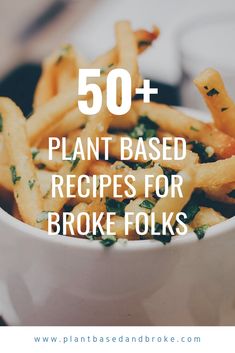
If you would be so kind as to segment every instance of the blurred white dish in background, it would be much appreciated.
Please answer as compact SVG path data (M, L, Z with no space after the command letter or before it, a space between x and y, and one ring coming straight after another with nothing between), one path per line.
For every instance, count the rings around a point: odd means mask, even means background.
M88 16L78 23L76 27L67 38L81 51L91 59L109 49L114 42L113 25L117 20L124 18L131 21L133 29L144 28L151 29L151 24L159 26L161 30L161 35L154 45L140 57L140 66L143 76L153 80L162 82L171 85L179 85L182 73L182 68L179 49L179 33L187 33L190 25L197 19L198 24L207 15L213 16L217 16L218 22L223 16L235 12L235 0L203 0L195 2L195 0L178 0L174 1L168 0L121 0L117 1L103 0L99 0L96 4ZM192 41L191 46L198 45ZM216 35L214 38L216 44Z
M227 15L220 14L220 17L216 16L200 19L190 26L181 31L182 35L180 39L180 47L182 66L183 71L185 75L184 81L182 87L182 102L184 106L189 106L195 108L206 109L206 107L202 100L200 95L192 84L192 80L205 68L212 67L219 71L224 79L225 85L231 97L235 99L235 24L234 20L235 14Z
M183 2L175 2L163 0L149 0L145 1L139 0L122 0L116 1L104 0L100 0L89 15L83 22L78 24L78 27L68 36L68 40L74 43L75 47L91 59L109 49L114 43L114 37L113 24L117 21L123 18L130 20L133 29L145 28L151 30L153 25L157 25L161 30L161 35L155 44L139 57L140 70L145 77L172 85L177 85L180 80L181 75L181 71L177 48L174 39L174 30L175 24L179 21L175 13L181 13Z

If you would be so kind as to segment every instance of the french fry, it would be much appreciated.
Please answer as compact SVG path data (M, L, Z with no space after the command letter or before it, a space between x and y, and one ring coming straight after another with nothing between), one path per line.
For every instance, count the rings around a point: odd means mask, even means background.
M161 142L163 139L163 138L168 137L172 138L176 137L172 134L164 130L160 129L158 129L157 134L157 135ZM171 140L169 140L169 144L171 144Z
M77 80L73 80L71 84L72 88L68 92L64 93L64 92L58 94L48 101L47 103L40 107L38 109L27 121L27 132L31 146L38 139L40 135L41 139L45 133L46 134L49 128L50 129L57 123L62 120L64 115L70 110L74 108L77 104L78 99L77 92ZM99 77L94 81L102 87L104 87L106 83L105 78ZM90 91L87 95L88 99L91 95Z
M70 85L72 80L76 79L78 76L78 62L76 54L74 48L70 45L66 45L61 48L61 53L59 53L59 55L55 64L56 65L57 77L56 76L57 93L66 91Z
M231 183L220 185L214 185L203 188L209 198L213 200L219 201L225 203L231 204L235 204L235 182L231 182Z
M51 179L53 174L55 174L56 173L44 170L38 170L36 171L40 186L40 189L43 196L43 199L47 198L49 194L51 187Z
M115 224L111 227L111 231L114 232L115 232L117 238L125 238L125 222L123 217L117 216L115 216L111 218L111 221ZM107 221L104 226L104 229L107 230Z
M132 185L133 185L136 191L136 196L144 195L145 193L145 179L147 175L152 175L154 179L155 178L160 175L163 175L163 171L161 167L157 164L153 165L155 166L149 168L143 169L132 170L131 172L126 172L129 174L134 176L135 180ZM149 193L153 193L155 190L155 189L154 182L152 186L148 188Z
M8 163L8 158L6 149L4 145L4 140L3 135L4 134L0 133L0 166L3 165L7 165Z
M65 113L71 109L76 106L78 97L77 96L77 82L75 79L73 89L66 93L60 93L53 97L47 102L42 106L40 106L37 110L27 121L27 132L29 139L30 144L33 145L36 140L44 133L60 120L62 119Z
M46 168L52 171L57 171L61 168L62 164L62 160L61 153L57 151L54 151L53 156L53 160L49 160L48 155L49 155L49 151L46 149L31 149L32 154L33 156L33 160L35 165L42 165Z
M200 210L196 215L191 223L190 222L190 227L193 229L204 225L208 226L212 226L222 222L226 220L227 219L218 212L211 208L204 207L200 207Z
M48 139L48 136L65 136L76 129L79 129L87 124L87 117L83 114L80 112L78 108L75 108L65 114L63 120L58 123L54 126L52 128L49 132L47 137Z
M118 131L128 130L132 129L137 123L138 117L135 111L131 108L129 112L127 114L119 116L115 116L110 125L110 128L114 130L120 130Z
M31 155L26 132L25 123L26 121L20 109L8 98L0 98L0 110L3 117L3 130L4 138L8 152L9 160L9 167L11 171L14 195L22 218L25 222L38 228L45 228L46 222L38 222L38 218L43 211L43 201Z
M89 204L84 203L80 203L73 208L72 213L74 215L75 221L72 226L73 230L73 232L76 236L77 233L79 237L79 235L77 231L77 217L79 213L84 212L90 214L94 212L98 213L96 214L98 215L106 210L105 207L105 205L106 204L95 201L94 201ZM85 218L81 218L81 222L82 222L80 225L81 229L84 229L85 225L85 221L84 223ZM72 233L69 227L67 227L67 235L72 235Z
M161 198L156 204L152 211L155 215L156 222L162 224L162 215L165 211L167 218L171 212L175 212L170 222L172 226L175 224L176 218L177 213L180 212L189 200L195 187L195 171L193 167L189 167L178 173L183 177L183 182L181 186L181 190L184 197L180 197L178 194L173 198L170 191L165 198ZM170 186L169 190L172 187Z
M34 95L33 107L35 111L36 110L41 106L43 105L49 100L56 94L56 85L55 81L56 75L54 61L55 63L55 59L54 52L49 58L45 59L42 65L42 73L37 84Z
M111 217L111 222L115 223L114 224L111 228L111 231L115 233L117 238L119 239L138 240L139 238L134 229L130 227L128 230L128 236L125 236L125 219L122 217L118 216L115 216ZM104 224L104 229L107 230L107 223Z
M224 160L219 160L213 163L197 164L195 167L196 172L195 183L197 188L210 187L214 185L221 185L230 183L235 181L235 156Z
M50 190L51 184L51 177L53 173L48 171L40 170L36 170L37 177L39 181L41 193L44 197ZM13 184L11 179L11 175L10 168L7 166L0 166L0 186L9 191L9 192L13 192Z
M48 102L48 98L44 99L44 103L46 102L49 104L44 107L43 111L33 114L29 120L28 135L29 135L31 144L34 142L37 136L44 132L58 121L62 119L64 114L69 110L76 106L77 98L77 81L71 83L72 88L70 92L65 95L59 93L57 96L53 97L53 92L50 98L52 98ZM136 43L138 44L139 52L143 51L152 44L152 41L156 39L160 33L158 28L154 27L152 32L148 32L144 30L137 31L135 35ZM118 57L118 51L116 47L108 53L101 57L97 58L91 66L92 67L103 67L117 61ZM105 75L99 79L100 86L104 87L106 79ZM47 116L51 116L51 124L49 119L47 119ZM42 103L36 104L37 106L42 105ZM35 126L36 131L34 131L33 126ZM135 82L133 82L133 86L135 86ZM42 91L41 87L39 91ZM44 123L45 125L43 129Z
M211 113L215 123L218 129L231 136L235 138L235 105L233 101L229 96L224 85L222 78L218 71L211 68L205 70L198 76L194 79L194 83L198 89L201 94Z
M152 42L158 38L160 34L160 30L157 26L153 26L152 32L149 32L144 29L137 30L135 33L135 37L137 41L138 51L138 53L141 53L152 44Z
M183 228L186 228L187 232L186 230L186 234L192 232L193 232L193 228L188 224L186 224L182 225L181 223L177 223L176 226L178 229L178 233L175 235L179 235L179 232L183 233L184 231L185 233L185 229Z
M11 179L10 170L8 166L4 165L0 165L0 185L5 189L11 192L13 192L13 185Z
M176 136L183 136L188 138L191 140L196 140L204 144L213 148L218 157L222 158L226 158L230 157L235 154L235 139L232 137L227 135L212 125L204 123L196 119L186 115L178 110L172 108L162 104L152 103L144 103L140 101L135 101L137 102L133 102L133 108L137 110L138 115L146 115L153 121L159 125L162 129L167 131L171 133Z
M58 50L52 53L49 57L45 59L42 65L42 72L35 90L34 101L33 103L34 111L47 102L54 96L60 92L65 91L70 85L71 81L77 78L78 74L78 66L80 61L75 53L74 48L70 45L64 45Z
M117 45L119 54L120 61L119 65L129 71L132 78L132 88L134 87L136 78L138 76L137 53L136 43L129 22L125 21L117 23L116 28ZM102 125L102 133L105 133L110 125L112 117L106 105L106 90L103 93L103 104L99 113L91 119L89 121L84 129L81 134L82 141L86 141L88 137L92 140L94 140L96 136L100 136L101 132L98 126ZM50 198L46 201L46 205L48 209L56 211L60 211L63 206L66 203L67 199L66 196L58 198ZM85 173L88 169L90 161L86 160L81 160L73 171L73 175L80 175ZM65 196L66 195L66 175L70 173L71 166L66 161L59 172L59 174L64 178L64 182L62 188ZM121 97L121 88L118 84L117 89L117 99L120 103Z
M114 222L114 224L111 228L112 232L116 233L117 238L126 238L129 240L138 240L140 236L136 234L135 229L135 218L139 212L143 212L147 214L147 209L143 208L140 207L141 201L142 203L145 199L142 197L138 197L127 205L125 209L125 212L133 212L133 215L130 215L129 220L133 223L129 225L128 232L128 236L125 235L125 218L117 216L113 216L110 221ZM103 228L107 229L107 224L105 224Z
M90 165L88 170L88 174L93 175L99 175L104 174L109 175L113 175L114 171L115 173L114 169L111 168L112 165L108 162L99 160L100 161L95 161Z
M67 226L66 233L66 235L77 235L77 217L81 212L85 212L89 213L89 205L85 203L81 202L75 206L72 211L72 215L73 214L75 218L75 222L72 225L72 231L69 226ZM80 226L82 230L85 226L85 218L83 218L81 223Z
M64 136L78 128L80 128L85 125L87 121L87 117L80 112L78 108L74 108L74 109L65 114L63 120L58 123L49 133L49 135L58 136ZM138 117L134 110L132 108L127 114L120 116L114 116L110 125L110 129L128 130L134 127L136 124Z
M128 212L133 213L133 218L131 215L130 220L132 223L133 228L134 226L136 217L139 212L143 212L147 214L149 214L149 210L140 206L143 201L145 201L145 198L143 196L139 196L134 200L130 201L130 202L125 208L125 212Z
M154 26L152 32L149 32L145 30L141 29L134 32L136 43L138 49L138 53L141 53L150 46L151 46L152 42L157 39L160 33L160 31L158 27ZM90 66L93 68L108 68L111 66L109 65L114 65L118 63L118 50L117 46L106 53L96 58L93 63L92 62Z

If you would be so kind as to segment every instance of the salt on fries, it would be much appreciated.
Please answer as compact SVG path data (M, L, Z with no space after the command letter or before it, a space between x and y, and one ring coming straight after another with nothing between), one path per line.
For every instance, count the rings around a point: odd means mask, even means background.
M90 63L76 53L72 45L67 45L52 53L42 64L42 73L36 88L33 102L34 112L27 121L20 110L10 99L0 97L0 197L5 198L6 192L14 196L11 215L31 225L46 231L47 223L45 212L63 212L67 206L72 209L70 217L74 217L74 224L66 223L66 234L84 237L85 219L77 219L83 213L102 215L102 223L107 232L109 228L107 220L108 208L116 213L111 219L117 239L125 237L126 223L123 215L129 212L134 219L141 212L140 220L147 219L146 228L152 224L151 215L155 215L155 222L161 226L162 214L173 215L170 222L177 234L181 234L181 221L176 215L187 208L190 212L187 221L187 231L196 229L200 238L207 227L220 223L226 219L217 209L225 204L234 206L235 200L235 105L227 93L220 74L212 69L208 69L195 78L194 82L212 113L214 123L204 123L174 108L161 104L133 100L131 110L123 116L113 116L106 107L106 81L108 73L115 68L125 68L132 78L132 96L142 82L137 63L137 55L146 50L159 35L159 29L154 27L152 33L142 29L133 32L129 22L123 21L115 24L116 46ZM51 136L56 137L61 141L65 136L67 140L67 147L72 153L77 137L82 140L86 149L87 138L94 142L96 138L111 138L109 153L115 162L99 160L81 160L75 164L72 173L75 177L86 175L88 179L81 181L80 189L81 194L76 194L78 185L73 186L74 197L66 197L67 177L71 172L71 163L62 159L62 150L53 151L53 159L49 159L48 140ZM90 81L100 86L103 97L103 104L99 113L91 118L81 113L77 107L77 80L79 68L101 68L101 76ZM158 148L160 155L157 161L146 160L140 155L133 157L127 162L121 160L121 138L128 137L134 152L138 150L139 136L146 123L139 124L144 116L153 126L150 133L159 139ZM125 183L126 176L133 177L131 185L136 191L135 196L127 203L125 197L115 198L112 193L115 178L119 178L121 193L131 191ZM185 158L181 160L174 159L176 148L173 141L177 137L187 139L187 148ZM62 192L63 196L52 197L51 179L54 174L63 179ZM165 197L160 197L165 191L168 175L182 177L181 196L173 180ZM102 174L110 178L110 185L103 190L103 197L93 195L95 184L101 188ZM143 239L135 232L134 222L129 224L128 240ZM149 194L146 199L145 178L150 175L159 183L149 185ZM169 160L162 158L165 138L168 138L168 148ZM117 83L117 103L121 102L121 85ZM150 152L148 135L143 144L145 151ZM202 201L208 200L209 204L201 204L199 191L203 192ZM105 153L105 146L100 143L100 154ZM89 92L85 98L92 104L92 97ZM148 233L144 239L153 238L152 234ZM81 196L86 191L87 197ZM134 132L141 132L135 136Z

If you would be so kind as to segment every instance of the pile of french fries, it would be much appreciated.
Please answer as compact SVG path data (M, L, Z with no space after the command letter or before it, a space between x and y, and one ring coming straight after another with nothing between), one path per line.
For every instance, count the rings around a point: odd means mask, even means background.
M127 205L125 211L136 213L145 209L139 205L144 201L144 174L160 175L164 173L164 168L171 168L183 176L183 198L168 196L158 200L151 198L153 205L152 211L158 219L162 212L180 212L190 200L195 190L203 190L209 199L233 205L235 201L235 105L227 93L220 74L212 69L208 69L199 75L194 82L209 108L213 119L213 123L205 123L186 115L180 111L165 105L156 103L144 103L140 100L134 100L130 111L124 116L112 116L104 103L99 113L91 118L81 113L77 106L77 80L80 68L102 68L102 76L91 80L101 87L104 102L106 102L106 79L110 70L120 67L129 71L132 81L132 92L134 97L136 87L141 87L142 81L138 66L138 55L145 51L159 35L158 27L154 27L152 33L145 30L133 31L128 21L121 21L115 25L116 46L89 63L69 45L62 47L43 62L41 75L35 91L32 114L27 120L13 101L8 98L0 98L1 129L0 136L0 199L6 198L6 191L14 197L10 214L28 224L43 230L47 229L47 220L40 216L49 211L62 212L68 205L75 216L84 211L89 213L106 211L105 198L92 198L82 199L78 196L72 199L65 197L51 198L51 175L55 173L61 175L64 179L63 189L66 190L66 177L70 172L71 164L62 160L60 151L55 152L53 160L48 159L48 136L67 137L68 148L72 151L76 137L80 136L84 142L88 137L95 141L95 137L109 136L113 138L109 151L115 162L81 160L72 171L75 176L86 174L90 176L105 174L113 175L118 173L124 175L132 173L135 177L135 187L138 196ZM145 167L134 169L120 160L120 136L127 133L137 125L140 116L146 116L159 126L155 134L161 139L165 136L182 136L188 141L188 150L185 160L160 160ZM212 226L226 219L221 213L209 207L200 207L199 211L188 225L188 231L204 225ZM192 150L192 141L202 144L209 155L215 155L215 161L201 164L198 154ZM116 214L113 218L117 237L124 238L124 218ZM117 85L117 100L121 102L121 88ZM128 239L140 239L133 231ZM106 197L112 197L108 190ZM88 93L86 98L92 100ZM132 139L135 147L136 140Z

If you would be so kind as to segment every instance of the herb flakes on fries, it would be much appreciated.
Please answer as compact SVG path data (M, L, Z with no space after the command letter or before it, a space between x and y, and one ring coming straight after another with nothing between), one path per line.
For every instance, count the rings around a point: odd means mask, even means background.
M128 240L156 239L168 244L174 235L181 234L181 219L174 216L178 212L185 211L187 217L185 221L188 231L194 231L199 239L203 238L208 228L225 220L228 216L224 210L224 204L231 208L230 216L235 216L235 104L227 93L220 74L212 69L207 69L195 78L194 82L205 101L213 117L213 122L205 123L178 110L163 104L133 100L130 111L122 116L115 116L110 113L105 103L107 94L106 81L108 73L115 68L127 69L131 77L133 97L137 87L141 86L142 80L138 65L138 55L147 50L159 36L159 29L155 26L151 32L141 29L134 32L128 21L121 21L115 25L116 46L89 63L77 53L71 45L66 45L48 57L42 64L42 73L35 91L33 104L34 112L27 120L14 102L7 98L0 98L0 199L5 198L6 192L13 198L11 215L30 225L46 231L50 212L65 212L70 209L75 221L72 227L66 227L66 235L98 240L107 248L125 237L125 213L132 212L135 216L139 211L147 221L148 232L146 236L140 236L131 225L128 235ZM162 152L164 138L184 138L187 143L187 152L184 160L174 160L175 147L173 143L168 148L172 158L168 160L160 157L158 161L146 160L140 157L127 161L121 160L120 147L122 136L128 136L135 152L138 148L138 142L142 137L146 152L151 138L157 137L160 141L158 148ZM78 137L84 142L88 137L94 142L96 138L107 137L111 138L110 149L111 160L102 160L104 145L100 146L100 160L83 160L78 158L70 161L63 160L61 151L53 152L53 159L49 158L48 137L66 138L71 157L75 142ZM99 113L91 118L80 112L77 106L77 79L80 68L101 68L101 76L90 80L101 88L103 103ZM135 196L129 199L124 197L119 198L112 195L111 187L106 189L102 198L98 196L92 197L91 192L95 185L97 189L101 187L102 174L109 175L112 184L115 177L119 177L123 193L128 192L128 186L124 184L126 175L132 176L134 181L131 185L137 190ZM165 176L169 184L169 189L174 190L174 182L171 186L171 176L180 175L183 181L182 187L183 196L170 192L164 197L164 184L159 185L159 193L154 184L150 189L150 194L145 198L145 176L150 174L157 178ZM99 216L106 232L102 233L98 228L89 234L83 235L85 224L81 222L78 233L76 217L83 212L95 213ZM87 197L83 198L78 194L73 197L66 197L67 178L70 173L78 177L85 174L90 183L88 188L84 180L80 185L81 190L89 189L90 193ZM61 197L52 197L51 176L60 175L64 182L62 188L64 192ZM175 213L170 222L174 233L163 229L162 216L164 212L168 214ZM107 212L113 212L111 219L116 236L108 233ZM117 104L122 101L121 87L117 84ZM91 104L93 97L89 92L86 97ZM76 193L77 187L75 183L71 191ZM159 231L161 235L156 235L153 231Z

